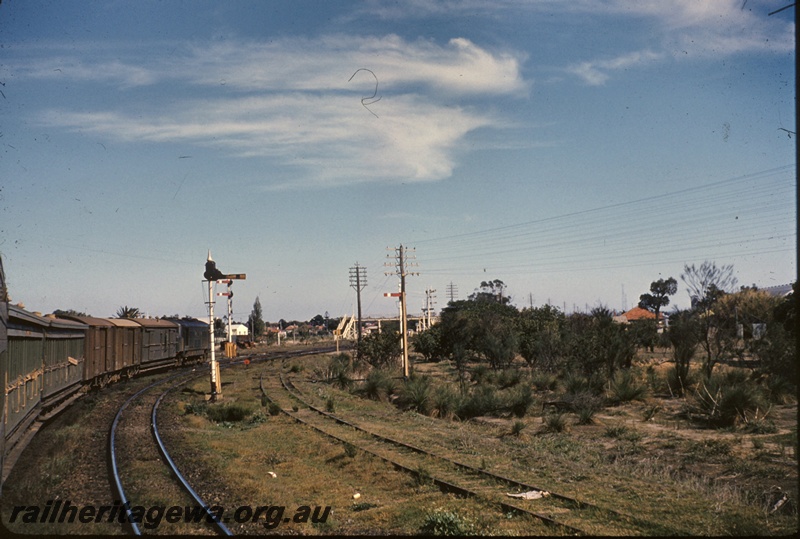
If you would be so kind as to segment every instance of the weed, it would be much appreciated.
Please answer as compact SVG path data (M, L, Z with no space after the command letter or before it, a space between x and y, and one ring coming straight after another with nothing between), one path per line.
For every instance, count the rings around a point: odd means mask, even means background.
M281 407L276 403L272 402L270 402L268 407L268 411L270 415L275 416L279 415L281 411Z
M291 373L300 373L303 369L301 365L297 364L292 364L288 371Z
M557 433L564 432L567 427L566 415L562 413L556 413L554 414L550 414L544 417L543 422L543 428L545 432Z
M688 452L698 457L706 458L721 457L726 457L730 455L732 447L730 442L726 440L714 439L705 439L700 441L693 441L689 443Z
M352 511L357 512L358 512L378 507L378 505L373 503L365 502L361 502L357 503L354 503L352 507Z
M519 436L526 426L527 426L524 421L518 420L512 424L511 433L511 435L515 436Z
M200 403L187 403L184 407L184 413L187 415L192 415L205 416L208 406L204 401Z
M329 396L326 401L326 411L329 413L335 413L335 401L333 397L334 396Z
M618 439L622 438L628 433L629 429L624 425L610 425L606 427L604 434L607 437Z
M346 456L352 459L356 456L358 452L358 448L352 444L350 443L345 443L344 445L344 449Z
M256 411L252 415L248 421L249 424L255 425L263 423L267 421L268 417L260 411Z
M212 421L218 423L231 423L241 421L249 416L253 413L253 410L243 405L235 403L228 404L224 404L208 406L206 410L206 416Z
M647 422L653 420L656 414L661 410L661 406L657 404L653 404L645 408L643 415L643 421Z
M441 536L458 536L473 535L475 532L474 525L466 518L453 511L448 511L441 509L436 509L435 511L426 515L424 523L420 530L423 534Z

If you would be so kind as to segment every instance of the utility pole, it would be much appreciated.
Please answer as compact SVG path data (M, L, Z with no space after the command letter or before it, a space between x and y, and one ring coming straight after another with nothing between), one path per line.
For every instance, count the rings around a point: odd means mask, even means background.
M448 286L447 284L446 292L449 298L449 302L453 303L455 299L458 295L457 285L453 285L452 280Z
M407 262L409 257L406 253L405 249L402 244L399 247L394 249L395 253L395 264L385 263L386 266L396 266L396 272L386 272L386 276L395 273L400 277L400 290L399 294L400 302L400 314L401 336L404 378L408 380L409 374L408 336L407 321L406 299L405 284L405 277L411 275L419 275L419 272L407 272L407 266L412 265ZM388 259L392 255L387 255ZM409 258L415 258L413 255Z
M361 292L367 284L366 267L359 266L358 262L356 262L355 266L350 268L350 286L356 290L357 294L358 319L357 336L357 343L360 344L362 335L362 317L361 296Z
M430 329L432 324L431 317L431 313L433 310L433 306L435 303L435 297L434 293L436 290L429 287L426 291L426 309L425 307L426 315L426 329Z

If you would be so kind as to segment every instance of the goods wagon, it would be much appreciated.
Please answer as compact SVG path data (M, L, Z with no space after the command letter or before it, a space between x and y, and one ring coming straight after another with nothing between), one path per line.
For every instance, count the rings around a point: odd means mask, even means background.
M132 319L106 319L114 327L112 331L111 357L106 366L108 371L112 374L111 381L117 381L121 375L131 376L137 373L141 364L142 350L142 326Z
M179 326L178 342L178 358L181 363L192 361L202 361L206 360L209 350L209 325L199 320L191 318L185 318L183 319L170 319Z
M42 317L16 306L8 306L8 338L5 379L5 408L3 418L6 441L14 439L18 433L24 431L43 409L55 408L79 390L83 380L85 339L86 325L78 322Z
M45 337L43 361L43 383L42 396L43 402L52 405L75 392L83 382L85 355L85 337L86 325L78 322L59 319L49 315L46 319L48 325L45 331Z
M178 344L178 325L173 321L150 319L134 319L142 327L141 346L141 371L176 363Z

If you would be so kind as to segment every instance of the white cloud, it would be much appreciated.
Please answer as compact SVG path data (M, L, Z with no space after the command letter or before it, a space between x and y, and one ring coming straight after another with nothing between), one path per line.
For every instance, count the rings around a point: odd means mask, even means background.
M458 148L464 136L480 127L502 127L502 121L458 102L461 96L478 97L526 92L516 59L508 55L494 55L465 39L457 38L442 46L426 40L410 44L395 36L362 39L336 36L314 41L285 41L275 44L216 44L206 48L195 47L178 59L157 61L148 69L153 87L146 92L157 100L132 112L121 100L119 108L90 112L51 110L41 115L40 122L127 141L180 142L220 148L234 156L267 158L298 171L297 177L266 186L273 189L301 186L328 186L377 181L434 181L449 177L455 167ZM169 86L180 85L186 98L160 94L158 80ZM365 71L347 81L359 67L369 68L378 79L377 100L361 100L375 93L375 79ZM95 75L103 81L113 80L109 73ZM198 93L219 95L199 99Z
M568 67L567 71L572 73L583 79L588 85L603 85L610 77L609 73L634 67L654 62L662 58L664 55L647 50L645 51L637 51L625 54L612 59L582 62L578 64Z

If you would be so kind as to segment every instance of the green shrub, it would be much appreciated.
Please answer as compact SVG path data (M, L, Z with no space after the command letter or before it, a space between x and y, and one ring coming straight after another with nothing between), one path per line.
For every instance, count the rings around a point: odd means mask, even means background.
M410 409L424 415L429 415L432 410L432 397L433 391L431 385L431 379L427 376L417 376L415 375L406 381L401 390L398 402L403 409Z
M205 416L208 405L204 402L199 403L187 403L184 407L184 413L187 415L192 415Z
M689 411L699 415L711 426L720 427L729 427L748 420L748 415L768 409L768 404L759 386L747 377L743 377L739 374L728 374L720 376L715 374L710 380L700 384L695 391L694 398L689 407Z
M667 385L672 395L678 396L682 396L689 393L691 387L695 385L696 379L694 372L690 371L686 371L685 375L682 375L680 370L674 367L667 371Z
M587 390L574 394L568 394L564 396L564 401L570 403L572 410L577 414L578 420L578 424L584 425L588 425L594 422L593 418L596 413L602 409L603 403L603 399Z
M472 391L469 396L462 400L456 413L459 418L463 420L481 416L494 414L501 408L501 404L495 389L491 386L479 386Z
M467 519L452 511L446 511L442 509L438 509L431 513L427 514L424 522L420 530L423 534L439 536L456 536L475 535L474 525Z
M276 403L272 402L270 402L268 406L268 411L270 415L275 416L279 415L281 411L281 407Z
M513 415L519 418L523 418L534 401L532 390L529 385L519 385L512 393L509 399L508 408Z
M326 401L326 411L329 413L335 413L335 401L333 397L334 396L329 396Z
M374 369L369 372L361 388L361 392L368 398L375 400L382 400L386 398L394 392L394 381L387 372L379 369Z
M555 390L558 384L558 378L555 374L546 372L535 372L530 380L533 387L540 391L548 390L550 391Z
M635 400L639 401L644 400L647 395L647 385L639 381L633 373L628 369L617 371L609 383L609 400L613 403L621 403L630 402Z
M249 408L243 405L235 403L229 404L213 405L207 407L206 414L209 419L217 423L228 422L237 422L242 420L249 416L253 411Z
M431 399L432 414L441 418L451 418L455 414L459 407L461 398L459 394L446 385L439 385L434 390Z
M504 389L516 386L522 381L522 372L517 369L505 369L498 372L495 378L495 383L500 389Z
M356 456L358 452L358 448L352 444L350 443L345 443L344 446L344 451L347 456L348 457L352 459Z

